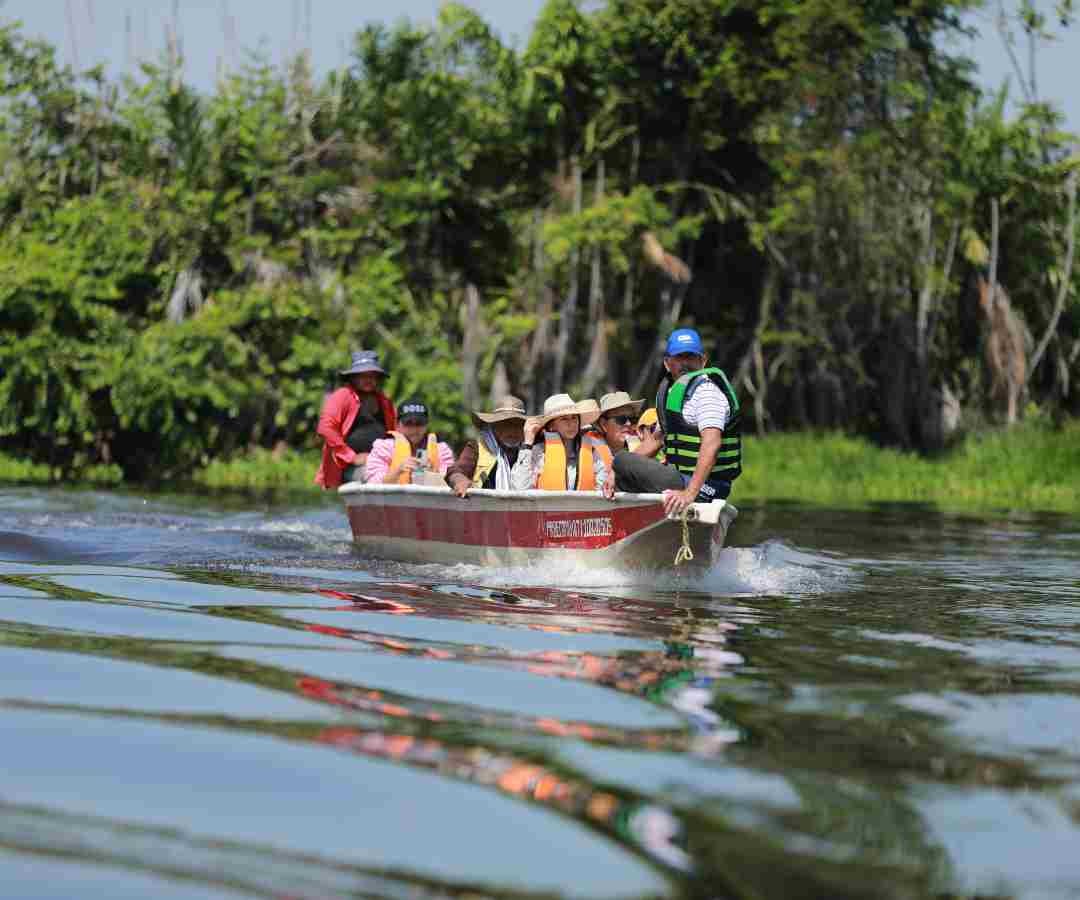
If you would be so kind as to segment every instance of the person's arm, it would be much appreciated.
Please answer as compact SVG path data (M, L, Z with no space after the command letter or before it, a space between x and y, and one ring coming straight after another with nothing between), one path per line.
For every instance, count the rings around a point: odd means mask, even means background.
M452 449L445 442L439 442L437 446L438 448L438 473L445 475L454 463L454 457Z
M543 444L530 447L523 444L510 474L511 490L528 490L535 487L536 473L542 470L544 450Z
M613 470L609 470L603 459L599 453L594 453L593 461L595 481L596 486L595 490L610 499L614 493L614 474Z
M460 451L457 458L447 471L445 478L446 482L456 495L465 498L467 491L471 488L478 461L478 446L476 441L468 440Z
M694 501L713 467L722 443L723 432L716 428L706 428L701 431L701 445L693 474L686 488L681 491L664 491L664 510L670 514L679 514Z
M324 440L335 461L342 469L356 461L357 454L346 442L343 428L348 409L348 397L346 392L336 391L324 401L317 428L317 432Z
M393 439L380 439L375 441L367 459L366 478L366 483L385 483L396 478L396 474L391 478L390 465L394 443Z

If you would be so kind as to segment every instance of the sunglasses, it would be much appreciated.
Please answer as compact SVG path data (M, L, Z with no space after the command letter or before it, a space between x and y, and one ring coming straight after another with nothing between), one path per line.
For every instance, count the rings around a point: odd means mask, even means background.
M614 422L619 425L627 425L634 422L634 417L627 415L616 415L614 416L604 416L605 420Z
M426 425L428 420L421 418L405 418L400 420L400 425L406 425L410 426L415 425Z

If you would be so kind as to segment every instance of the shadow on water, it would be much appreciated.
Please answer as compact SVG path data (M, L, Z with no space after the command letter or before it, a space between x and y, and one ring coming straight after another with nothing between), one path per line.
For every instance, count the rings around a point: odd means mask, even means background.
M15 498L16 537L0 547L0 718L7 739L0 781L0 860L23 896L44 896L48 879L75 878L113 895L402 896L584 896L791 897L1056 896L1080 891L1080 870L1072 852L1080 820L1080 585L1076 575L1080 530L1043 517L958 518L905 509L838 514L793 507L748 510L744 522L762 539L729 555L726 571L696 581L666 576L642 583L607 573L583 587L569 574L392 566L355 558L337 509L180 509L163 502L42 496L29 491ZM75 543L115 554L108 564L68 552Z

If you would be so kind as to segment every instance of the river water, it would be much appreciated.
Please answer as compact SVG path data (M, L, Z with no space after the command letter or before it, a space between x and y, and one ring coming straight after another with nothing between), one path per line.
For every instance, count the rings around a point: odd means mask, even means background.
M361 558L351 548L344 513L333 498L287 503L61 489L0 488L0 895L7 897L542 897L904 897L953 896L1080 897L1080 522L1029 513L955 517L912 506L841 512L788 506L745 507L721 565L704 577L406 566Z

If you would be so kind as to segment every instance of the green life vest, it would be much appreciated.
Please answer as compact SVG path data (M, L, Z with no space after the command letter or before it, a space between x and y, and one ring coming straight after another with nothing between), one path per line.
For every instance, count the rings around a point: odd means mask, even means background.
M667 464L672 465L681 473L692 476L699 456L701 441L700 431L688 423L683 416L683 409L701 384L710 381L718 387L726 398L730 407L730 415L714 465L707 477L709 481L734 481L742 472L741 420L739 403L734 390L723 371L713 366L699 370L684 374L668 386L666 380L657 395L656 406L664 438L664 449Z

